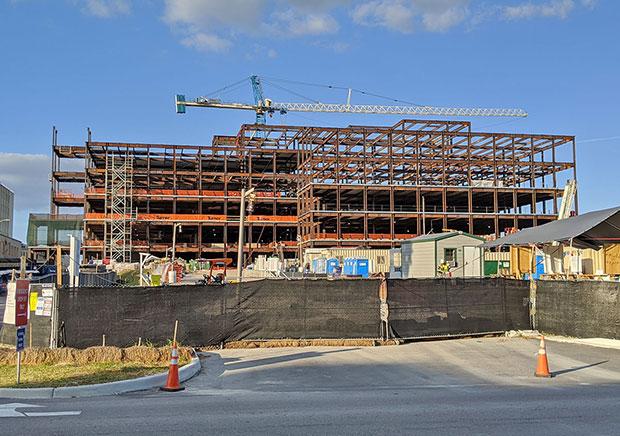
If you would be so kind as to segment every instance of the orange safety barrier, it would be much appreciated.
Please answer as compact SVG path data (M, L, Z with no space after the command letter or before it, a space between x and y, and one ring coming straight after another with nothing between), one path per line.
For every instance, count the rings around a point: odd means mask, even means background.
M304 241L312 240L331 239L338 239L336 233L319 233L312 235L306 235L301 239ZM342 233L342 239L351 240L363 240L365 236L361 233ZM372 233L368 234L368 240L390 240L391 238L390 234L383 234ZM401 240L410 239L418 236L414 234L395 234L394 237L395 240L399 239Z
M85 240L83 244L84 247L103 247L104 245L104 241L96 240Z
M83 200L84 196L81 194L77 194L65 191L59 191L54 193L54 197L59 199L64 198L74 200L72 199L79 200Z
M198 223L207 222L231 222L238 221L238 217L223 215L184 214L139 214L137 216L137 221L159 221L182 222L194 222ZM280 216L258 215L251 215L247 217L247 222L252 223L265 223L263 222L297 224L297 216ZM87 213L83 216L85 220L102 221L106 219L120 219L121 215L108 215L101 213ZM131 219L128 215L126 218Z
M247 217L247 221L252 223L259 222L275 222L286 223L297 224L297 216L277 216L251 215Z
M170 196L209 197L218 197L222 198L226 196L224 191L206 190L187 190L177 189L176 191L171 189L132 189L132 195L137 196ZM282 198L282 193L265 192L255 192L256 197L261 198ZM100 195L105 195L105 188L91 188L93 187L85 189L85 193L91 195L95 194ZM229 197L240 197L240 191L229 191L227 195Z

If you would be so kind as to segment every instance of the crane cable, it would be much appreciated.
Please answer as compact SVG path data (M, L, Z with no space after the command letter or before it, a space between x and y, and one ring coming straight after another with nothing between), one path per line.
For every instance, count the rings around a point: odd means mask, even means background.
M306 86L321 87L329 89L346 90L352 89L351 90L361 94L370 96L398 103L402 103L417 106L423 107L428 106L417 103L386 96L355 88L351 88L333 85L312 83L308 82L297 81L282 79L273 78L269 77L267 78L263 77L263 79L267 79L275 81L288 83Z
M236 87L243 84L246 84L250 77L248 76L238 81L209 93L208 93L204 95L209 96L220 93L223 91L228 90L229 92L233 90L230 88Z
M316 100L296 92L279 85L276 84L270 81L263 78L263 82L275 87L286 92L288 92L298 97L305 99L314 103L320 103L320 102Z

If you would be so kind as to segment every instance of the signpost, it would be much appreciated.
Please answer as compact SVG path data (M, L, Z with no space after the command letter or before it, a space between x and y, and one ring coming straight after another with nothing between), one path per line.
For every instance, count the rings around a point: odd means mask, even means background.
M25 342L25 327L28 323L29 307L29 280L21 279L16 279L15 296L15 326L17 327L16 334L17 367L17 384L20 384L21 360L21 353L24 348Z
M21 279L16 279L15 306L15 327L26 326L28 323L29 299L29 280Z
M19 352L23 351L25 347L25 327L18 327L16 331L16 351Z
M22 326L17 328L16 333L16 340L17 362L17 376L16 374L17 379L16 383L18 384L20 383L21 367L21 353L24 349L25 345L25 328L26 327Z

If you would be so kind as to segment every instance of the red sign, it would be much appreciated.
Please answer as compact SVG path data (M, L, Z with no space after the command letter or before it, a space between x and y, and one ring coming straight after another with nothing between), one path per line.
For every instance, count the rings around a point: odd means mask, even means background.
M15 307L15 326L26 326L28 323L29 299L29 280L19 279L16 280Z

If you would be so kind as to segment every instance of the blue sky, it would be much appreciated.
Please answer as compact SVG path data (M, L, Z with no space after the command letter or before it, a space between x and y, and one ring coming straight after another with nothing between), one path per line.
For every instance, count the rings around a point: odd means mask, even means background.
M3 60L0 70L0 179L16 192L15 238L24 239L28 212L47 212L49 200L48 180L51 125L59 127L61 144L82 144L89 126L97 140L195 144L210 143L213 134L234 134L241 123L254 121L252 113L217 110L190 110L183 117L174 113L173 94L202 95L253 74L296 81L351 87L421 104L451 106L520 107L529 111L529 118L512 120L492 118L473 119L474 129L577 135L581 212L618 205L620 128L620 97L619 2L608 0L349 0L5 0L0 3L0 48ZM395 123L399 117L304 114L269 119L271 123L335 125ZM314 100L341 102L346 99L346 92L276 82ZM301 98L266 83L266 93L277 101L297 101ZM221 97L251 102L252 96L249 84ZM353 93L353 103L382 101Z

